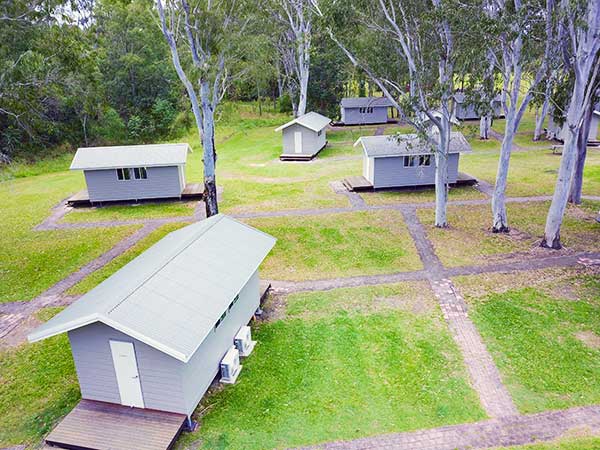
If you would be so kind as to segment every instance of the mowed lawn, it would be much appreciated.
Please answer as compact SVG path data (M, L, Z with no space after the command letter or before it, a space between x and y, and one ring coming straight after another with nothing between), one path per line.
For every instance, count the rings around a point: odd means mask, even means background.
M134 220L186 216L192 216L199 202L163 201L165 202L138 203L134 204L94 207L80 207L72 209L69 213L65 215L62 221L66 223L89 222L97 222L121 220Z
M34 231L33 228L44 220L50 213L51 208L68 195L78 189L79 180L75 173L57 172L48 174L10 180L0 183L0 203L2 204L0 244L0 303L7 302L29 300L112 247L119 241L136 230L138 226L72 230Z
M434 299L426 284L369 287L292 295L287 298L284 319L260 323L253 329L258 344L252 355L243 361L244 366L238 382L206 397L199 408L200 431L196 434L183 434L177 448L206 448L257 449L286 448L342 439L349 439L397 431L403 431L478 420L485 418L477 396L468 383L460 354L448 332Z
M427 227L427 235L433 243L436 253L443 263L448 266L455 266L501 262L515 256L525 257L542 253L548 254L547 250L539 248L543 233L549 202L528 202L526 203L509 203L507 207L508 211L509 226L513 228L510 234L495 234L491 232L491 209L489 205L449 206L448 211L448 220L450 227L446 229L433 228L434 212L430 209L418 209L419 218ZM595 220L597 212L600 207L600 202L586 201L580 206L568 206L561 230L561 241L568 251L582 251L600 249L600 228Z
M395 211L375 211L309 216L298 216L247 220L247 223L278 238L277 244L262 265L261 277L269 279L298 281L361 275L370 275L422 269L422 265L413 242L399 212Z
M470 305L470 316L478 328L502 375L503 379L520 411L526 413L600 403L600 297L600 279L598 271L586 273L571 273L567 276L546 277L546 282L519 282L519 278L512 275L496 276L494 285L488 282L485 294L473 292L473 287L485 283L480 276L465 277L456 284L463 291Z

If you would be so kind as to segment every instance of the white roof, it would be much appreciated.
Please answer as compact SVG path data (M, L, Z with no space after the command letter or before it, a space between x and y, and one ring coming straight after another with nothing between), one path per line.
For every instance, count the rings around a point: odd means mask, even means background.
M275 131L280 131L292 125L297 124L303 126L312 130L316 132L320 131L326 127L332 120L318 113L314 112L310 112L293 120L277 128Z
M342 108L349 108L372 107L389 107L393 106L392 102L386 97L348 97L342 99L341 104Z
M225 215L217 215L171 233L57 315L31 333L27 338L33 342L97 322L101 322L184 362L188 361L214 327L215 323L258 268L275 243L275 238Z
M426 154L432 153L432 146L415 134L400 134L398 135L365 136L358 139L354 145L362 144L365 154L369 157L383 157ZM471 147L461 132L451 132L449 153L466 153L471 151Z
M70 167L71 170L79 170L108 169L126 167L141 167L164 166L182 165L186 163L188 152L191 152L191 147L186 143L170 144L135 145L123 146L89 147L78 148Z

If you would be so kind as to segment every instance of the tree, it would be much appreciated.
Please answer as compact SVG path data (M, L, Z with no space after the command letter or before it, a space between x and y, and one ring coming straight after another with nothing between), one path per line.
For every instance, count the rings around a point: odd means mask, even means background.
M448 166L454 81L454 70L456 55L457 24L461 17L457 12L459 7L451 1L434 0L428 1L407 1L381 0L377 2L357 1L349 8L347 4L337 5L335 1L319 4L318 0L312 0L321 15L331 16L329 31L332 38L340 47L352 63L363 70L371 80L392 103L402 119L414 125L423 139L429 143L435 155L436 168L435 173L436 202L435 213L435 227L447 227ZM409 83L409 93L404 90L406 77L402 75L402 69L406 70ZM384 57L374 58L381 49ZM345 20L334 28L335 20ZM394 58L400 59L398 66L394 66Z
M294 115L299 116L306 113L308 94L308 87L310 71L310 62L313 26L313 10L310 0L274 0L274 13L281 25L281 29L278 39L277 47L280 53L281 63L286 76L288 89L294 106Z
M234 0L163 0L155 0L163 34L170 48L172 62L179 78L183 84L189 97L203 149L204 179L206 213L208 217L218 213L216 181L215 111L222 99L232 76L229 71L235 68L235 59L242 60L242 55L236 49L248 23L248 17L245 2ZM191 67L186 67L187 60L182 60L181 54L191 60ZM191 80L196 78L197 92Z
M529 1L515 0L492 0L485 9L484 29L493 31L486 36L492 55L503 79L502 100L505 116L505 125L492 201L492 232L509 232L505 196L513 141L523 115L533 96L533 91L543 78L554 47L555 38L554 31L554 0L546 0L545 10L536 0ZM528 90L520 99L523 79L528 71L536 74L530 81ZM545 33L539 30L540 16L543 20ZM541 50L538 42L546 42Z
M566 117L566 133L561 161L551 205L547 217L544 235L541 245L548 248L559 249L563 246L560 241L560 230L566 208L577 156L577 150L581 136L580 132L586 112L591 106L592 99L598 88L600 64L600 0L581 0L577 1L561 0L560 6L561 18L561 40L563 53L570 66L574 76L573 85Z

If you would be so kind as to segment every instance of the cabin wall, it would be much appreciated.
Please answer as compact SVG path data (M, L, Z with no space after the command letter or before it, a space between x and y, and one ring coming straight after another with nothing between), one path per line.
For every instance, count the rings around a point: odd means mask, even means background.
M282 131L283 143L283 154L290 155L298 154L299 155L314 155L325 146L326 140L326 129L322 130L320 137L318 133L311 130L298 124L293 124ZM295 135L296 131L302 133L302 153L296 153L295 148Z
M240 328L250 321L259 306L260 298L259 278L257 270L242 289L239 294L239 299L232 308L217 329L213 329L183 369L183 382L184 396L186 400L186 414L191 415L201 399L220 370L220 362L225 354L234 343L234 338Z
M373 107L373 113L361 113L359 108L342 108L342 122L347 125L376 124L387 123L388 119L388 106L383 107Z
M408 186L431 185L435 184L435 164L432 154L432 165L425 167L404 167L404 156L374 158L373 171L373 184L375 189L382 188L403 187ZM449 154L448 167L448 183L455 183L458 176L459 153Z
M479 113L478 115L473 104L465 103L457 103L455 110L455 117L460 120L475 120L480 118Z
M590 130L588 136L588 140L594 141L599 139L600 137L600 115L594 113L592 116L590 126Z
M180 361L106 325L97 322L74 330L68 333L79 381L82 397L87 399L121 404L118 386L109 341L114 340L133 343L135 351L145 408L186 414L187 410L182 381L182 376L185 364Z
M178 166L170 166L166 167L147 167L147 179L141 180L118 180L116 169L89 170L84 171L88 192L91 202L132 200L179 197L183 190L181 176L180 170Z

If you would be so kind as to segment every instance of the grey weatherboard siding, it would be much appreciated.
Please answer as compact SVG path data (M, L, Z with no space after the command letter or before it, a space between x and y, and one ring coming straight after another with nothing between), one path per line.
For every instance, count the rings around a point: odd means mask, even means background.
M372 178L366 177L373 185L374 189L422 185L433 185L435 182L435 170L434 155L431 155L432 163L430 166L422 167L404 167L404 156L379 157L371 158L364 158L365 160L370 159L373 163L369 169L369 175L372 174ZM455 183L458 176L459 154L455 153L449 155L448 166L448 183ZM363 167L363 174L366 175L366 160Z
M84 170L89 197L91 202L115 201L181 197L185 184L184 172L181 166L161 166L159 167L147 167L147 179L118 180L116 169Z
M382 124L383 123L387 123L388 119L388 106L372 106L374 112L370 113L361 113L359 108L355 108L341 107L341 121L346 125Z
M319 152L326 144L326 129L322 130L320 135L316 132L299 124L294 124L282 130L283 146L283 154L290 155L313 155ZM302 133L302 152L297 154L295 147L295 135L296 131Z
M232 345L234 337L240 327L248 323L259 305L259 279L257 270L241 290L238 300L221 324L205 339L189 361L185 363L170 356L100 322L96 322L68 332L70 342L83 398L87 399L120 404L120 396L109 341L114 340L133 343L140 377L140 381L145 408L180 413L190 416L219 371L220 360Z

